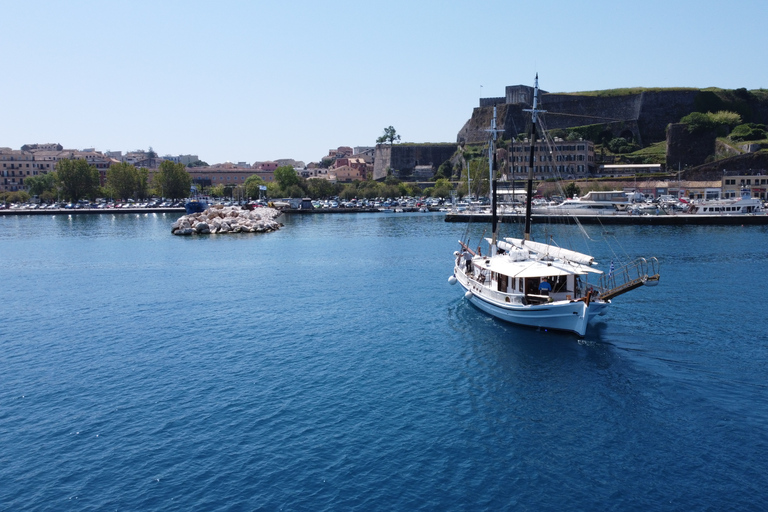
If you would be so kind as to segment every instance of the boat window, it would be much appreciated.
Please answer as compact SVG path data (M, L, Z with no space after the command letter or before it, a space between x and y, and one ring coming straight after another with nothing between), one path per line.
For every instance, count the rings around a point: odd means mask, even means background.
M568 291L567 288L567 276L557 276L553 277L549 277L548 280L552 286L552 293L564 292Z

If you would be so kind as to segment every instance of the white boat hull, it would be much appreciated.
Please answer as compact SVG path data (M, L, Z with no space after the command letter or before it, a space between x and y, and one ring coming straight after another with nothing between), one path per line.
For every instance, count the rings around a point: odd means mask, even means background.
M514 324L538 328L559 330L576 333L580 336L584 335L590 318L603 313L609 303L596 303L588 305L583 301L558 301L540 304L505 303L483 295L482 290L470 284L465 275L460 271L455 274L459 283L465 291L465 297L477 308L501 320Z

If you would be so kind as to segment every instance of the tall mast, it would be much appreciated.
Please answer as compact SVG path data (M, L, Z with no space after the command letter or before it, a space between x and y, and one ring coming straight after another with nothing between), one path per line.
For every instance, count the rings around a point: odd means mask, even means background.
M497 196L495 175L496 167L496 158L494 149L494 145L497 135L501 130L497 130L496 119L497 110L494 104L493 115L489 131L491 135L489 142L489 183L491 200L492 222L492 235L491 250L490 255L495 254L496 250L497 234Z
M530 143L529 166L527 185L526 210L525 221L524 240L530 240L531 226L531 215L532 193L532 189L534 173L534 155L537 130L536 128L538 113L547 112L543 110L538 110L538 74L536 74L532 109L523 109L532 114L532 126Z

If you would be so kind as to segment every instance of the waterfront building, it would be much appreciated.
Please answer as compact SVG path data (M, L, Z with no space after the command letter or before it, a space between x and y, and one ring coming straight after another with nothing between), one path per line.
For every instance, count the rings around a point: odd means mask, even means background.
M212 166L202 167L187 167L186 170L191 176L194 183L201 187L206 187L219 185L232 186L243 185L248 178L253 175L258 176L268 183L274 182L274 170L266 170L247 165L241 166L237 164L226 163ZM151 181L156 170L150 170L150 181Z
M372 172L372 164L369 165L363 156L356 156L352 157L344 157L336 159L332 167L334 169L339 169L347 167L357 170L360 177L359 179L365 179L369 175L369 171ZM346 171L343 174L350 176ZM339 179L339 181L346 181L343 179ZM337 172L337 177L340 175Z
M556 138L551 147L543 141L539 141L536 146L536 164L534 168L534 180L544 180L552 178L577 179L594 176L595 170L594 143L586 140L570 141ZM522 141L513 141L509 149L508 158L509 180L515 180L528 179L529 159L531 144L527 138Z
M751 197L765 200L768 199L768 171L763 170L747 173L741 172L737 174L730 175L726 172L722 179L722 189L724 198L732 198L741 197L741 191L744 189L749 189Z
M24 179L37 173L34 167L34 157L31 151L15 150L8 148L0 148L0 186L2 191L18 191L25 190Z
M345 166L338 167L331 170L331 181L342 182L346 183L354 181L360 181L364 179L364 176L360 169L347 165L343 165ZM336 176L334 181L333 176Z

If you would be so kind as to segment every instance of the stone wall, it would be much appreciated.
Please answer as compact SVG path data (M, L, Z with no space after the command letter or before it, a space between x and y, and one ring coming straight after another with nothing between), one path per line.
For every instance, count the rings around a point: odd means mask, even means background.
M431 166L434 172L443 163L449 160L456 150L456 144L450 143L443 144L378 144L375 149L374 172L373 177L377 180L386 178L388 168L392 170L395 177L404 181L413 181L415 167Z
M492 106L505 103L505 97L495 97L493 98L481 98L479 105L481 107L492 107Z
M735 174L746 174L760 172L764 174L768 174L768 153L760 152L740 155L701 165L687 170L682 174L682 178L689 180L720 180L726 172L730 175Z
M541 95L541 108L547 111L544 120L546 129L564 129L585 125L604 124L614 137L631 135L639 144L644 145L665 140L667 124L676 122L696 109L696 101L700 91L681 89L677 90L648 91L617 96L596 96L550 93ZM530 114L523 111L531 105L522 103L508 104L497 106L498 125L505 130L504 138L513 138L528 131ZM474 108L472 116L457 134L458 143L484 143L488 137L486 130L490 124L492 106Z
M695 166L705 162L707 158L715 153L715 148L716 134L711 130L705 133L699 133L693 134L689 133L687 125L678 123L669 125L667 136L667 146L666 159L667 165L670 170Z

